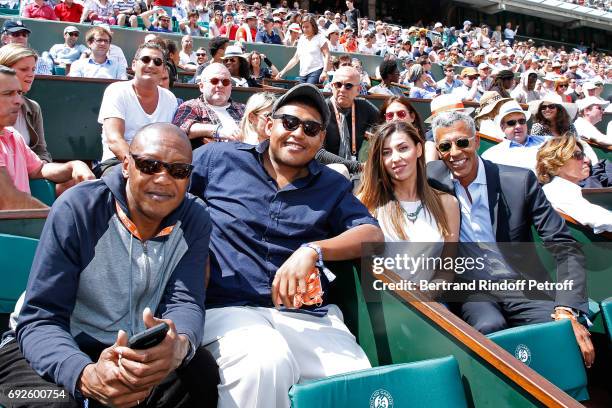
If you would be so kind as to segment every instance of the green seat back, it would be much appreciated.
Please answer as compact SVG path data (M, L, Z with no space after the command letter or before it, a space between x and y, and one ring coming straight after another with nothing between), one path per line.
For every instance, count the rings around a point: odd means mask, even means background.
M610 341L610 345L612 348L612 297L610 297L601 302L601 311L603 318L604 324Z
M29 182L31 193L31 195L38 199L50 207L56 199L55 187L55 183L44 179L34 179Z
M12 313L16 302L21 294L26 288L28 278L31 266L38 242L38 240L19 236L0 234L0 265L2 265L0 279L2 283L0 286L0 313Z
M569 320L563 320L516 327L493 333L487 336L493 341L561 389L574 398L581 401L589 398L587 390L587 379L582 357Z
M389 365L325 378L294 385L289 392L292 408L331 407L366 407L370 406L383 407L453 407L458 408L467 406L465 395L457 362L453 356L402 364Z

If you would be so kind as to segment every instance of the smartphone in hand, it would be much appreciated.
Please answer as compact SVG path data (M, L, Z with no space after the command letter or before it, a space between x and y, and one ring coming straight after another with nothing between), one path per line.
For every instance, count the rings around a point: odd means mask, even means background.
M132 349L142 350L143 349L147 349L155 346L162 342L166 335L169 329L168 323L162 322L164 323L159 324L133 336L128 340L128 347Z

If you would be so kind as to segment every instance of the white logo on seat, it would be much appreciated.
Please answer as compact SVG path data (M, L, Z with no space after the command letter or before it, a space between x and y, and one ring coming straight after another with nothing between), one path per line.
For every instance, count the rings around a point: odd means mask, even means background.
M370 399L370 408L393 408L394 403L392 395L387 391L383 389L377 389L372 395Z
M531 352L529 348L525 345L523 344L519 344L516 348L515 353L515 357L520 361L529 366L531 361Z

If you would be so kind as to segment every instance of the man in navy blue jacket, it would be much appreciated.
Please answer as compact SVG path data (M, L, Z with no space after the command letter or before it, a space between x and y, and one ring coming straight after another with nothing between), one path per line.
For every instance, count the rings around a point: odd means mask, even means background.
M216 364L207 351L200 347L204 322L205 274L211 228L210 218L202 201L186 193L192 168L191 146L185 133L174 125L158 123L143 127L136 135L122 166L100 180L81 184L64 193L54 205L46 222L32 266L24 302L17 321L16 340L4 341L0 353L0 387L5 389L34 388L56 389L65 396L57 400L75 407L87 398L91 407L98 403L121 407L141 404L172 407L191 406L196 400L199 406L216 406L218 375ZM162 322L166 322L170 328L162 343L145 350L127 348L127 338ZM16 401L4 401L0 399L0 403L15 406Z

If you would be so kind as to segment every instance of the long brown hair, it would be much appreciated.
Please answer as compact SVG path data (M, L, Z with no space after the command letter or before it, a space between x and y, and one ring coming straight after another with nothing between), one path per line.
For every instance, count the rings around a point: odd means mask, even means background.
M556 104L556 112L554 120L554 124L543 116L541 106L545 102L541 102L538 108L534 119L534 123L539 123L546 126L550 129L552 134L553 125L558 134L563 134L570 130L571 119L568 113L564 107L560 104Z
M385 115L388 108L392 103L397 102L405 106L409 113L412 113L414 116L414 121L412 124L417 130L421 138L424 139L425 135L420 115L407 98L403 96L392 96L387 98L381 106L380 111L379 123L383 125L386 121Z
M384 166L383 149L385 140L395 133L401 133L407 135L417 146L421 145L423 153L417 160L417 194L423 206L434 218L442 235L446 237L450 235L450 230L447 218L443 208L440 196L442 193L435 190L428 184L426 174L424 140L419 134L416 128L407 122L399 121L392 121L379 127L370 141L369 158L365 166L361 185L357 195L362 202L374 216L378 218L385 217L390 223L394 232L403 240L407 239L405 232L406 225L403 210L399 202L395 197L393 181Z

